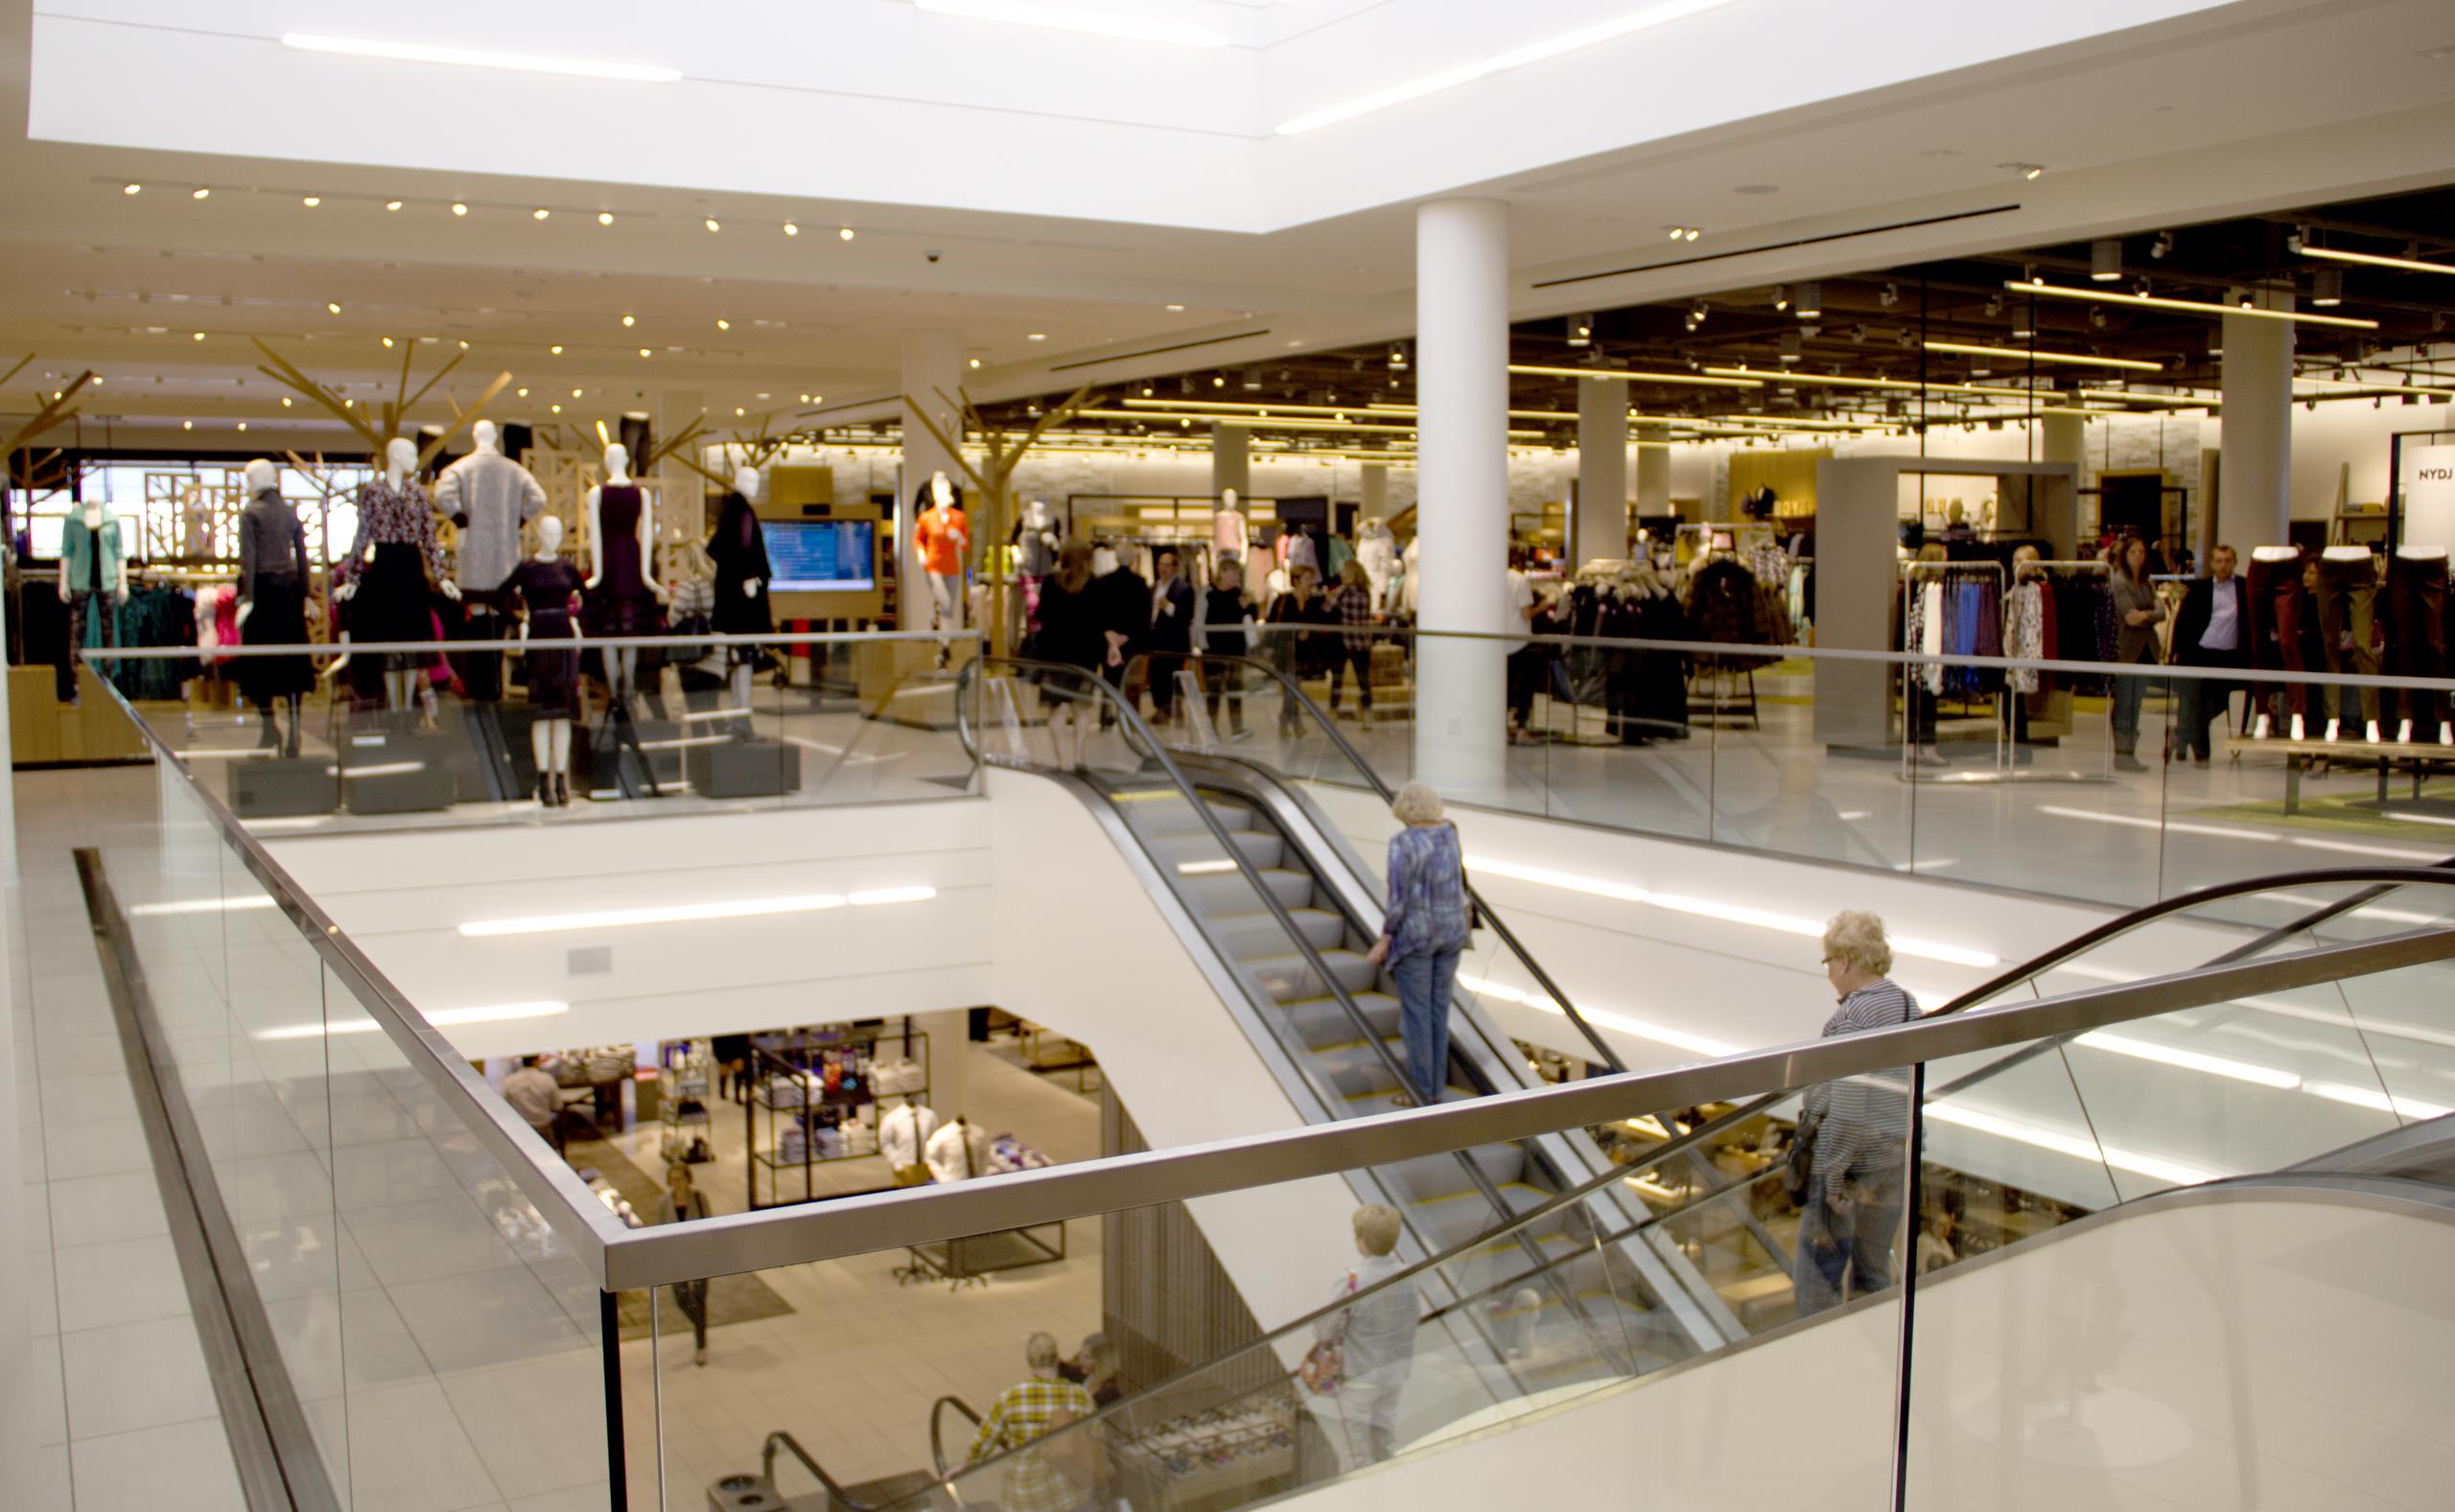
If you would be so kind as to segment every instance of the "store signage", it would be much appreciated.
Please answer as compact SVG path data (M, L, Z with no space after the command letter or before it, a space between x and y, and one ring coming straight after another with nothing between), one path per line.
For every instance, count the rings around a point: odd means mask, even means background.
M2406 447L2402 452L2401 507L2402 524L2400 545L2438 547L2455 554L2455 446Z

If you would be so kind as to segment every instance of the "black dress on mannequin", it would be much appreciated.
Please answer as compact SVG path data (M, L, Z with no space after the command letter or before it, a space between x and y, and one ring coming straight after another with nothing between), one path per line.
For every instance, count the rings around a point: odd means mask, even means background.
M736 491L726 494L707 550L715 567L712 624L718 634L761 635L773 633L774 624L768 592L772 570L760 522L745 496ZM756 648L736 647L732 661L756 661L760 654Z

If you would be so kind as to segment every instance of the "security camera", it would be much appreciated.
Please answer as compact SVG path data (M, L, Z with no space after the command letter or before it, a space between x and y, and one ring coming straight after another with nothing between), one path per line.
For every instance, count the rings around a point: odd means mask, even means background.
M933 265L939 263L943 255L941 251L936 249L931 249L924 252L927 262Z

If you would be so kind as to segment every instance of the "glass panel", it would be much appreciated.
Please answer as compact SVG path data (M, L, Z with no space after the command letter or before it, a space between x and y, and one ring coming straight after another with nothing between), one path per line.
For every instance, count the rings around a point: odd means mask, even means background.
M359 1504L389 1507L413 1495L427 1504L481 1505L552 1495L602 1505L609 1468L597 1291L579 1262L486 1148L452 1112L335 977L325 990L335 1007L331 1024L333 1182L339 1211L345 1391L310 1407L319 1436L346 1442Z
M1886 1504L1894 1384L1891 1302L1859 1300L1836 1324L1852 1339L1811 1375L1765 1352L1742 1352L1710 1371L1671 1374L1640 1395L1619 1389L1742 1337L1678 1246L1644 1230L1646 1200L1624 1182L1470 1241L1457 1262L1435 1272L1408 1269L1417 1240L1394 1211L1366 1208L1382 1177L1359 1172L957 1241L738 1275L659 1292L659 1314L678 1311L657 1364L666 1505L694 1504L719 1477L770 1472L783 1497L815 1498L829 1480L858 1503L1007 1507L1253 1505L1382 1463L1410 1479L1442 1477L1439 1449L1562 1403L1584 1406L1578 1431L1648 1438L1649 1484L1675 1498L1738 1485L1750 1497L1772 1497L1789 1471L1734 1461L1707 1435L1660 1429L1728 1412L1816 1415L1823 1503L1871 1509ZM709 1365L694 1365L694 1319L705 1316ZM1338 1373L1323 1376L1323 1339L1337 1339ZM1430 1493L1391 1480L1385 1489L1413 1500ZM1096 1399L1064 1384L1086 1373Z

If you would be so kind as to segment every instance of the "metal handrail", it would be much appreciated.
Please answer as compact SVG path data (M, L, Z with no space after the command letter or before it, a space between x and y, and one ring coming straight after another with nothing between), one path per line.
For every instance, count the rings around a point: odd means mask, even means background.
M1569 997L1473 886L1470 875L1464 878L1464 891L1479 919L1489 927L1553 1003L1558 1006L1596 1053L1599 1059L1616 1073L1627 1070L1626 1063L1579 1012ZM1300 684L1280 668L1259 658L1196 652L1182 654L1182 660L1218 662L1257 668L1281 685L1283 697L1291 698L1321 728L1336 747L1385 803L1395 799L1393 791L1319 706L1303 693Z
M1133 705L1100 676L1078 666L1015 658L983 657L968 664L965 672L976 681L976 668L994 666L1077 679L1096 688L1095 697L1111 704L1130 746L1138 745L1168 778L1336 1002L1358 1035L1387 1070L1397 1086L1415 1095L1408 1074L1322 956L1198 791ZM1467 1149L1449 1151L1495 1213L1505 1221L1513 1211Z
M934 1469L941 1482L952 1476L943 1446L942 1435L942 1418L945 1408L951 1407L977 1429L983 1420L982 1415L958 1396L947 1395L939 1397L932 1405L929 1421L929 1433L931 1453Z
M205 653L213 659L305 655L452 653L481 650L522 651L538 649L538 642L512 637L487 640L367 640L277 643L220 644L203 653L194 645L144 647L82 647L78 654L88 663L195 659ZM579 639L586 649L689 648L712 645L777 646L908 642L979 642L982 633L969 630L923 631L710 633L692 635L588 636Z
M825 1487L830 1499L830 1510L839 1507L852 1512L875 1512L890 1503L865 1501L853 1497L819 1465L788 1431L778 1430L770 1432L761 1445L761 1475L771 1487L775 1484L774 1468L779 1447L785 1449Z

